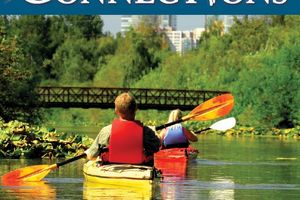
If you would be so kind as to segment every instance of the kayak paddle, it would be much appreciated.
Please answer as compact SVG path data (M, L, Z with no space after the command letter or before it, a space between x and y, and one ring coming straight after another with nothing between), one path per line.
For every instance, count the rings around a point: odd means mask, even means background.
M86 154L84 153L77 156L58 163L50 165L38 165L30 166L18 169L15 170L5 174L1 177L2 181L6 183L10 182L27 181L39 181L43 179L50 171L56 169L61 166L74 161L82 158L86 156Z
M225 131L232 128L236 125L236 119L233 117L229 117L231 118L227 118L214 123L215 124L213 124L208 128L207 128L197 131L193 132L196 134L199 134L205 131L212 129L212 130Z
M203 121L216 119L220 117L222 117L228 114L232 109L234 104L234 100L233 96L229 93L221 95L220 95L206 101L195 108L187 115L178 120L159 126L155 127L156 130L160 130L169 126L185 121L190 120Z

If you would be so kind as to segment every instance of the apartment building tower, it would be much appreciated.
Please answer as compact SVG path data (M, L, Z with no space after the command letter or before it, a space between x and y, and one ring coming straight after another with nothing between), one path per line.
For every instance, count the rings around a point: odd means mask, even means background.
M177 28L177 20L176 15L123 15L121 18L121 33L123 34L131 28L129 27L134 27L138 25L141 22L145 22L156 25L161 29L164 29L168 27L172 27L172 29L176 30Z

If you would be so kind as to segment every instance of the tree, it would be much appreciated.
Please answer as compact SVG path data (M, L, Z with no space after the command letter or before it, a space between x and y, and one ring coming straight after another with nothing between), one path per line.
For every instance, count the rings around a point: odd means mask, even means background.
M12 36L16 37L19 44L24 51L28 60L31 64L35 66L36 72L39 73L43 70L42 65L43 67L43 60L51 58L52 54L49 50L49 46L51 42L49 33L50 25L50 21L48 17L41 15L36 16L32 15L25 15L21 16L15 17L11 19L11 27L12 31L11 32Z
M95 39L102 36L103 34L102 30L103 28L103 22L100 16L96 15L73 15L75 16L70 15L70 16L63 16L64 22L67 26L67 30L68 34L69 37L82 38L84 38L88 40L93 39Z
M203 45L205 41L209 40L209 38L213 36L218 37L222 36L224 33L224 25L222 21L216 19L211 21L206 25L206 28L204 32L201 35L199 42L199 46Z
M25 60L24 54L21 49L17 46L17 42L12 39L6 37L8 36L0 30L0 83L0 113L2 118L6 121L17 119L28 121L34 121L38 113L35 107L37 101L34 88L37 83L33 74L30 67L27 67Z
M245 18L242 20L235 19L235 23L233 25L229 30L229 32L227 36L228 43L232 49L233 49L240 52L240 54L247 54L255 52L260 50L264 48L268 39L268 30L269 26L268 19L266 18L260 17L262 18Z
M10 25L10 23L7 16L0 16L0 27L4 34L5 32L6 34L9 33Z
M299 53L295 46L294 48L290 46L289 48L283 47L274 54L262 53L255 58L260 60L258 67L256 64L255 68L247 66L241 71L239 79L236 86L236 93L239 99L240 105L239 105L242 110L240 117L245 115L248 122L242 121L245 124L254 124L258 126L277 127L291 127L295 126L295 122L299 120L299 116L297 114L297 110L299 110L299 90L300 86L299 79L300 81L299 70L294 66L295 59L290 60L289 57L292 55L299 57ZM250 61L248 64L252 64Z
M157 68L160 62L161 62L160 57L160 53L164 50L163 45L165 44L163 35L154 28L152 27L146 26L142 23L136 28L135 32L134 30L127 32L124 39L120 41L119 48L118 52L123 53L127 53L128 59L131 59L131 64L127 66L126 70L126 74L124 80L124 86L129 86L138 80L143 76L147 74L151 70Z
M96 40L94 39L88 40L84 38L75 40L71 39L67 39L57 50L52 59L48 61L51 68L51 72L50 77L57 81L61 84L68 85L88 83L92 82L97 71L101 69L108 61L109 55L114 54L115 48L115 41L109 36L105 36L107 37L102 37Z

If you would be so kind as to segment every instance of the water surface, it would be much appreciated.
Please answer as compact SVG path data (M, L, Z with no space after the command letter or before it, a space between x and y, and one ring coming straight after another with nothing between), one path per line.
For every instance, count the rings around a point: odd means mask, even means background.
M209 135L202 135L199 142L193 144L200 152L198 158L188 164L185 173L180 173L175 176L166 177L155 184L152 193L138 191L133 188L119 188L100 185L88 185L84 180L82 172L82 167L85 161L84 159L63 166L58 170L54 170L45 178L43 182L35 183L29 183L25 185L4 186L0 185L0 199L109 199L162 199L166 200L177 199L207 199L214 200L223 199L230 200L236 199L240 200L253 199L296 199L300 198L300 143L296 140L291 139L287 140L281 140L274 138L228 137ZM38 164L52 164L58 161L53 160L8 160L2 159L0 162L0 175L17 168Z

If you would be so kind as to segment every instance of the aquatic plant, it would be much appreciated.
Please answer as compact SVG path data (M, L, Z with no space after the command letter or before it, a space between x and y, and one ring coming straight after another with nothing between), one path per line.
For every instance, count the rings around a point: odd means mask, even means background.
M31 126L27 123L22 122L18 121L11 121L7 123L1 122L0 125L0 158L52 158L63 157L61 158L71 157L76 154L81 153L88 148L91 144L93 140L85 135L82 135L70 133L65 133L63 132L59 133L54 129L49 130L45 127Z

